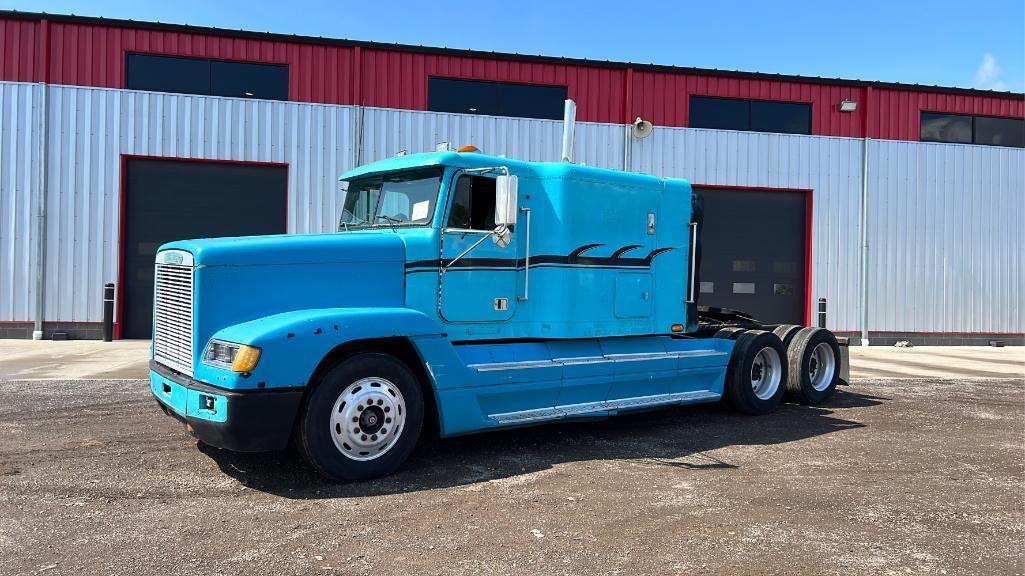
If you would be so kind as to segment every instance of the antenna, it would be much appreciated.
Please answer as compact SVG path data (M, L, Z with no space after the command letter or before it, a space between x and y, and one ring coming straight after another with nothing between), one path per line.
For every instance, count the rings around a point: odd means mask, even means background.
M644 120L640 117L637 117L633 123L631 132L634 138L639 139L643 139L651 135L654 128L653 124L651 122Z

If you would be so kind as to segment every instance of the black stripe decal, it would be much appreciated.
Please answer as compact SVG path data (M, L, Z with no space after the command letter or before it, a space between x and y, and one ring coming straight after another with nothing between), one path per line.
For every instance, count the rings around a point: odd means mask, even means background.
M598 247L605 245L603 244L588 244L575 249L568 255L571 260L580 256L584 252L592 249Z
M656 256L674 249L671 247L665 247L654 250L645 257L624 258L615 254L608 257L600 257L578 256L579 253L599 245L587 245L566 256L556 255L537 255L530 258L530 266L588 267L643 268L649 267ZM526 267L526 258L515 259L509 258L479 258L465 257L452 264L452 259L436 259L407 262L405 266L406 270L418 268L435 268L452 265L449 269L482 268L501 270L518 269ZM627 247L616 251L620 254L635 247Z
M629 245L618 249L610 256L613 258L619 258L625 253L631 250L642 247L639 245Z

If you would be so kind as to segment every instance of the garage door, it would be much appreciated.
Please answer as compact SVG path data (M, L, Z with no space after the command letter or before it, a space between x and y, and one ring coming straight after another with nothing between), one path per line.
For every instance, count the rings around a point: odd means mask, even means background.
M698 304L742 310L765 322L780 323L804 323L807 302L805 291L806 227L806 192L772 190L697 189L704 201L704 224L702 230L702 253Z
M183 239L285 233L286 227L287 170L285 166L277 166L150 159L130 159L126 162L124 206L123 269L121 338L150 338L152 328L152 298L154 282L154 259L157 248L167 242Z

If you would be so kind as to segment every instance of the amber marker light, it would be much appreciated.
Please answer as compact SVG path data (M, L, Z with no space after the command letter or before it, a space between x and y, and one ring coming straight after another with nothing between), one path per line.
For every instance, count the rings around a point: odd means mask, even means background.
M465 145L458 148L456 152L460 153L475 152L479 152L479 150L476 146L470 145Z
M238 350L234 358L232 365L232 371L237 372L251 372L256 366L259 361L261 354L261 349L257 347L242 345Z
M674 333L680 333L684 332L684 326L681 324L675 324L671 326L671 331Z

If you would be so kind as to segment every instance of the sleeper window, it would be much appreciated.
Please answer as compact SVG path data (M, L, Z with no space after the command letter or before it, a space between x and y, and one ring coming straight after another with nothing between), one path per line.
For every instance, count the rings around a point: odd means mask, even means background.
M448 223L449 228L493 231L495 225L496 180L492 178L464 175L458 179L455 188Z

